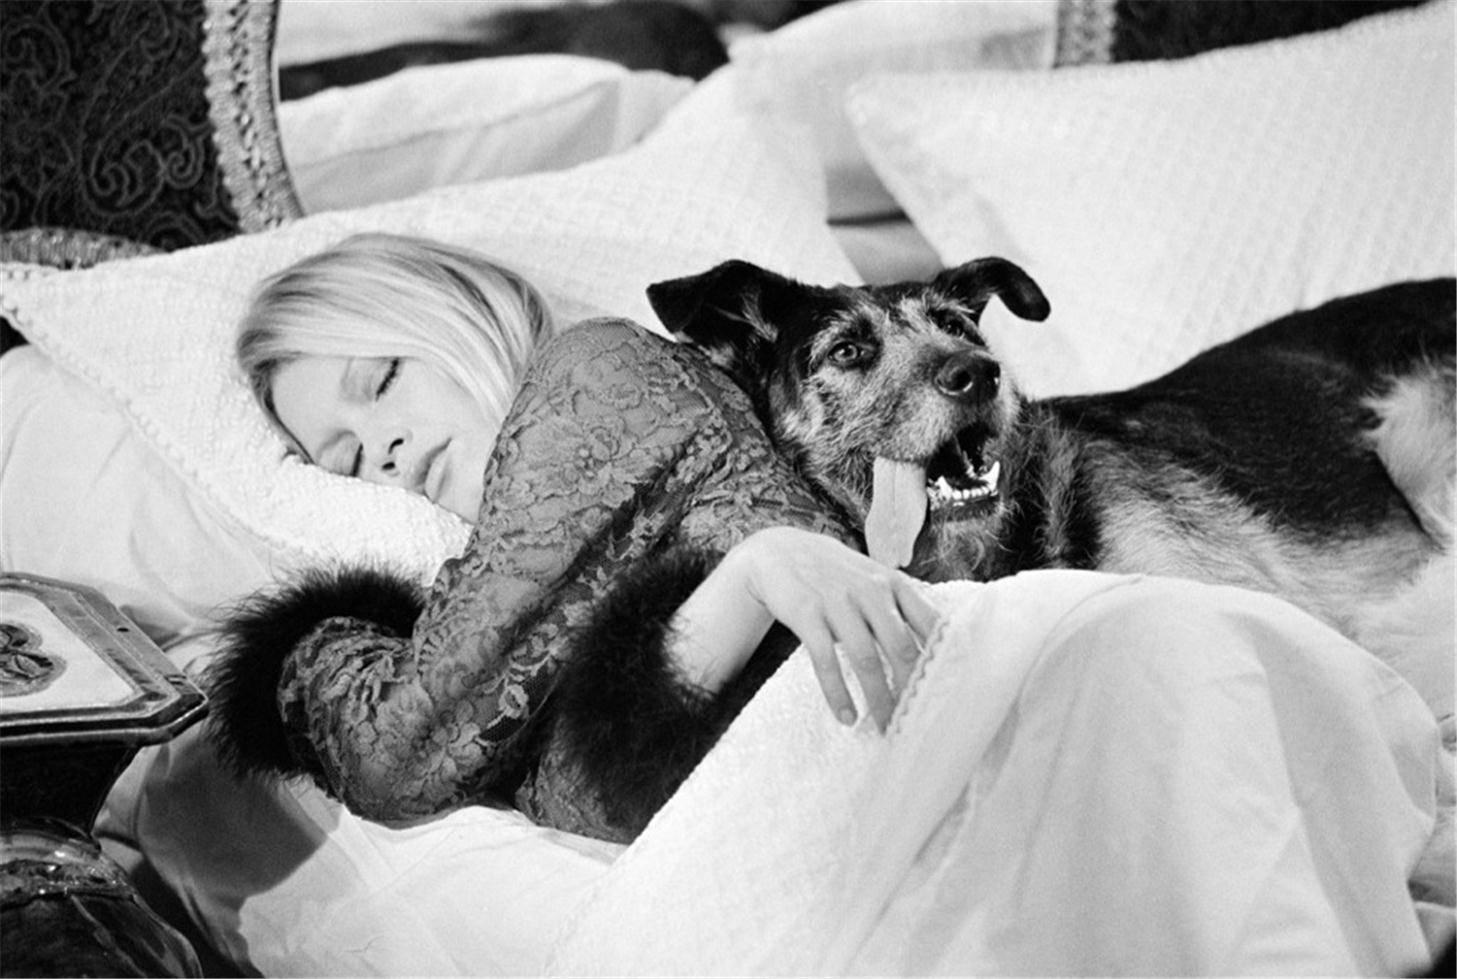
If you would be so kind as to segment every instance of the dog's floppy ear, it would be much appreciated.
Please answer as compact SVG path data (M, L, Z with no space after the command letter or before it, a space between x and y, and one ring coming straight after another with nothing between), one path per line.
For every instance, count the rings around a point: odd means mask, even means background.
M1027 273L1014 263L1000 257L989 257L974 260L940 272L933 281L934 286L944 290L970 305L979 313L992 296L997 296L1010 311L1022 319L1040 321L1046 319L1050 313L1050 304L1041 289Z
M780 303L807 288L791 279L742 260L728 260L703 273L654 283L647 288L648 299L659 319L674 336L701 347L714 362L734 376L746 389L760 385L767 374L769 358L778 335L778 318Z

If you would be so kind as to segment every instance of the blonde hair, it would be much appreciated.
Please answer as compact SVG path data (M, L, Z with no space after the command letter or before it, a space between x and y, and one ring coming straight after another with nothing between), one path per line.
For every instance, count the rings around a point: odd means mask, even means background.
M475 252L433 241L394 234L358 233L269 277L259 286L241 323L235 346L236 357L258 402L277 426L271 388L279 368L307 356L416 358L432 365L467 390L488 418L503 421L536 344L555 329L551 313L541 294L521 276Z

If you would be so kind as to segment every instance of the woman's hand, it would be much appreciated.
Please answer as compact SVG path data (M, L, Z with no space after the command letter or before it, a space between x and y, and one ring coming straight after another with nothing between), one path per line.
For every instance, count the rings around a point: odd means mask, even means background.
M920 592L920 584L904 573L882 565L827 536L790 527L778 527L756 532L733 549L679 612L679 665L700 685L716 690L741 667L775 619L786 625L805 646L831 711L846 724L858 718L836 646L843 652L843 665L855 674L869 713L884 730L922 647L936 627L939 615Z
M827 536L787 527L762 530L744 541L724 559L746 565L748 591L775 618L795 633L807 650L829 706L842 721L853 724L857 714L835 648L843 651L845 664L855 673L872 718L884 730L922 647L936 627L939 615L921 594L919 582L902 572L885 566Z

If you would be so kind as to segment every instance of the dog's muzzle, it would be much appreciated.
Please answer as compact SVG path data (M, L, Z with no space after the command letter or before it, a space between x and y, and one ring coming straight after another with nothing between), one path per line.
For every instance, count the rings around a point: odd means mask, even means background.
M982 423L966 427L940 447L928 463L875 459L872 495L865 526L869 556L892 567L904 567L911 562L916 541L930 513L944 519L956 520L978 516L994 507L1001 468L995 460L989 461L985 451L990 433Z
M995 403L1000 385L1000 367L995 360L975 351L957 351L938 364L931 379L936 393L957 405L956 414L977 419L963 426L923 461L897 460L879 456L874 463L872 493L865 524L867 547L871 557L895 567L906 566L912 558L916 540L930 514L947 521L978 517L995 507L1001 468L987 451L994 438Z

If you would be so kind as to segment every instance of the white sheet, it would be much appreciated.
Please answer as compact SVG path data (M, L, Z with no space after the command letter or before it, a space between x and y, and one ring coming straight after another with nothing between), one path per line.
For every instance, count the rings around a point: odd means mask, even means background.
M1316 972L1409 973L1427 952L1406 879L1417 865L1432 935L1452 933L1452 822L1432 841L1434 794L1451 811L1451 762L1417 693L1386 666L1280 601L1236 590L1072 572L1038 572L987 585L951 583L930 592L950 617L888 737L840 727L829 717L807 661L795 656L769 683L637 843L623 849L530 825L520 814L470 808L400 831L362 821L307 786L240 785L221 773L198 728L145 753L112 795L100 828L106 836L136 843L221 951L270 975L801 974ZM174 653L180 662L209 649L200 639Z
M840 728L827 716L806 661L795 658L766 687L707 761L595 888L557 950L551 968L563 975L956 974L1401 974L1424 963L1427 951L1405 878L1432 834L1440 750L1435 722L1413 690L1385 666L1313 620L1266 596L1181 582L1122 579L1076 572L1040 572L984 586L957 582L933 592L951 617L888 737Z

